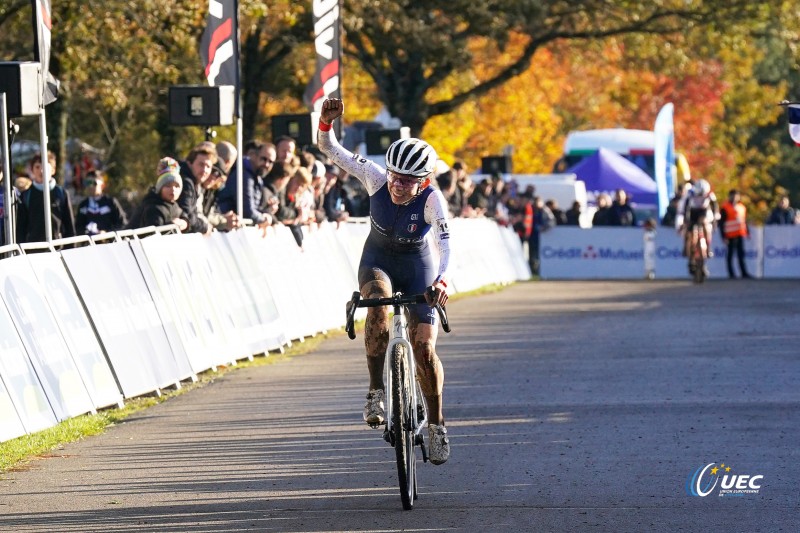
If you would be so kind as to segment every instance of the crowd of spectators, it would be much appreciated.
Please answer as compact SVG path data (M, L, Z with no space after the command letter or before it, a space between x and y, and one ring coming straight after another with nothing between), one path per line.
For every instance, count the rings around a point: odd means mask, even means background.
M241 159L231 142L203 142L192 148L183 160L165 157L154 166L153 185L127 214L118 200L105 194L107 179L101 170L88 171L80 182L81 190L74 193L81 199L74 211L70 190L58 185L53 177L49 181L53 238L98 234L116 230L175 224L181 232L193 232L206 235L214 231L229 231L240 227L248 220L266 235L269 226L286 225L302 248L304 228L327 221L338 224L352 217L367 216L369 199L364 187L333 164L313 146L299 148L294 138L283 136L268 142L256 139L245 144ZM534 273L538 272L538 246L540 235L556 225L578 226L587 221L577 200L564 211L553 198L539 198L533 185L521 187L512 179L506 182L500 174L473 176L463 161L456 161L450 168L438 173L434 182L446 199L452 217L485 217L512 228L523 242L528 243L531 267ZM17 201L17 242L45 241L41 155L35 155L27 165L27 179L15 180ZM599 193L591 220L591 226L636 226L639 222L624 190L618 189L613 196ZM787 197L782 197L768 219L769 224L796 224L799 215L791 208ZM242 220L237 214L237 161L243 165ZM685 191L682 187L672 199L662 223L669 224ZM50 173L55 176L56 158L49 152Z

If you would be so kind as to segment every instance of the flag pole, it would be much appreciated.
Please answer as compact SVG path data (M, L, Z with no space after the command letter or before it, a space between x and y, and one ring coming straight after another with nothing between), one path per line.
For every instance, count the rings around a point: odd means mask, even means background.
M6 93L2 92L0 95L0 121L2 124L1 144L3 158L2 171L4 177L3 184L4 192L3 200L5 244L11 244L15 242L15 237L14 222L12 215L13 198L12 195L12 180L10 164L9 127Z
M236 122L237 126L236 131L237 162L236 167L237 192L236 203L237 215L241 221L243 217L243 160L244 156L243 151L243 124L242 113L240 73L241 69L241 61L239 15L239 4L238 0L234 0L234 15L236 18L236 79L235 90Z
M43 194L45 233L45 238L48 243L52 241L52 226L50 184L50 169L48 153L48 140L46 126L45 106L41 106L39 114L41 157L41 164L43 180ZM31 183L31 187L35 186Z

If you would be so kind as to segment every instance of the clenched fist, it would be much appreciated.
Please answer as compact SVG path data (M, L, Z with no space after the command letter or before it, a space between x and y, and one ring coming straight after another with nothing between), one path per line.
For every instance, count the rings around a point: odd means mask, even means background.
M341 99L329 98L323 102L321 111L320 120L326 124L330 124L337 118L343 115L344 109L343 103Z

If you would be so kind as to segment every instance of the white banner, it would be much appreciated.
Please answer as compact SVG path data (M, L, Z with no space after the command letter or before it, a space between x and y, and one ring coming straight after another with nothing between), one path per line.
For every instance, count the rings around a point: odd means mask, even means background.
M763 247L764 253L764 277L773 278L800 278L800 226L788 226L771 225L764 227Z
M2 296L41 384L58 420L62 420L85 413L94 412L95 408L77 366L56 322L44 296L44 292L34 274L29 259L23 255L3 260L0 269L0 284L3 288Z
M125 398L135 397L172 386L179 386L181 380L190 377L180 373L157 310L131 249L124 241L61 251L70 273L79 291L106 351Z
M639 279L644 277L643 229L637 228L594 228L590 230L577 227L562 227L554 228L542 234L540 242L540 256L541 260L540 273L542 279Z
M25 431L31 433L54 426L58 421L39 380L5 305L0 304L0 376L13 404L13 408ZM11 424L8 428L4 427L0 431L12 438L20 435L7 406L4 406L2 418Z
M27 256L43 289L43 293L77 366L83 381L95 407L100 408L122 403L122 396L120 390L79 298L59 254L51 253L40 253Z

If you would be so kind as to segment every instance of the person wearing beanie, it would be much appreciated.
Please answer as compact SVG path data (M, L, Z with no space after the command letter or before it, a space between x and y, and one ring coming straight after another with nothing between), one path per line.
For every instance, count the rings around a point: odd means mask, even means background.
M150 190L142 201L141 214L136 227L161 226L171 224L176 224L181 232L185 232L188 226L185 214L177 202L183 187L183 181L180 175L178 163L170 158L164 158L159 163L157 170L161 171L157 178L155 186Z

